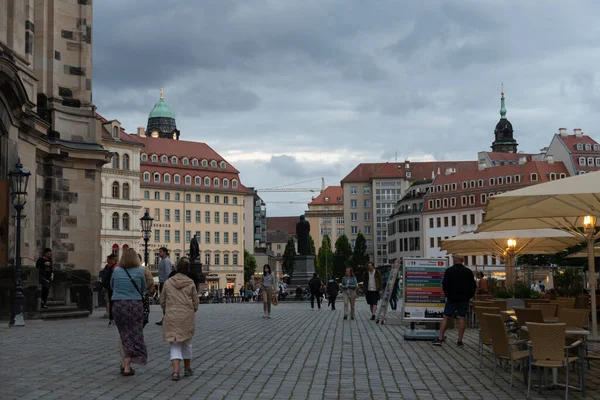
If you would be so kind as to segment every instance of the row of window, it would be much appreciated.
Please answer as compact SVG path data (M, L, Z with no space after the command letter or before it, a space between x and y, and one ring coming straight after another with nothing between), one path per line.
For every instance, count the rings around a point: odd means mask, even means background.
M411 237L409 238L399 238L399 241L393 240L388 242L388 249L390 254L398 252L420 251L421 248L420 237Z
M128 231L131 229L130 222L131 222L130 215L127 213L123 213L121 217L118 212L114 212L112 215L112 229L117 230L121 230Z
M164 201L171 201L171 192L164 192ZM154 200L161 200L161 192L155 190L154 195ZM174 201L178 202L181 201L181 195L177 191L174 195ZM215 195L213 199L213 204L220 204L220 195ZM211 195L204 195L204 203L211 203ZM192 195L186 192L185 197L185 202L191 202ZM150 197L150 191L146 190L144 193L144 199L149 201ZM201 203L201 195L197 194L195 196L195 203ZM232 205L238 205L238 197L234 196L232 198ZM229 196L223 196L223 204L229 204Z
M168 164L169 162L174 165L177 165L179 161L178 157L174 156L168 157L165 155L160 156L160 160L162 164ZM202 167L207 168L209 165L209 161L204 158L201 162L196 158L191 159L191 165L197 167L200 163ZM217 164L222 169L226 169L227 165L225 161L222 161L218 164L216 160L210 160L210 168L217 168ZM159 155L153 154L149 157L152 163L158 163L159 159ZM187 157L183 157L181 160L182 165L186 166L190 165L190 159ZM148 155L142 152L141 157L141 162L148 162Z
M119 198L127 200L131 199L130 198L130 187L129 183L123 183L122 187L119 183L120 182L114 181L111 187L112 189L112 198L119 199Z
M449 216L445 216L443 217L429 218L429 228L435 228L433 227L441 228L443 223L443 227L456 226L457 222L456 216L447 217ZM462 214L462 226L472 225L476 225L476 214L472 213L473 214Z
M222 244L226 245L230 244L230 232L216 232L204 231L204 244L211 244L211 238L213 244L221 244L221 237L222 239ZM171 229L165 229L163 235L163 243L171 243ZM161 243L161 229L154 229L154 242ZM174 243L181 243L181 230L174 230ZM231 244L236 245L238 244L238 232L232 232L231 237ZM185 231L185 244L191 241L191 231ZM202 236L200 231L195 231L196 237L200 244L202 241Z
M331 217L326 217L322 218L322 225L328 226L331 225ZM344 223L344 218L342 217L337 217L336 220L336 224L339 225L343 225Z
M369 199L365 199L363 202L364 209L365 208L370 208L371 206L371 200ZM351 208L356 208L358 207L357 203L358 204L356 199L352 199L351 198L350 203Z
M365 212L363 216L364 217L364 221L371 221L372 219L371 212ZM358 221L358 213L351 213L351 221Z
M363 186L363 194L367 195L371 194L371 187L369 186ZM356 195L357 193L357 187L355 186L350 186L350 194L352 195Z
M130 158L128 154L124 154L121 161L120 155L118 153L114 153L111 160L112 168L115 169L119 169L122 167L123 170L130 170Z
M586 144L578 143L574 146L576 146L577 150L583 150L590 151L592 150L592 145L588 143ZM598 144L594 144L593 146L593 150L595 151L599 151L600 149L600 145Z
M209 177L203 177L197 176L193 177L189 175L185 175L184 180L184 184L190 186L192 185L192 177L194 180L194 185L197 186L211 187L211 185L216 188L220 187L221 183L223 188L229 188L229 179L225 178L222 181L216 177L212 179ZM168 184L174 183L175 184L181 184L181 177L179 174L175 174L172 180L170 174L166 173L162 176L158 172L154 172L152 180L153 183L160 183L162 182ZM151 182L151 173L147 171L143 175L143 180L146 182ZM234 190L238 188L238 182L236 178L231 181L231 186Z
M353 225L352 227L351 225L351 234L356 235L358 234L359 230L358 226ZM363 232L366 236L366 234L370 234L372 233L371 228L371 226L364 226L364 232Z
M584 157L579 157L579 165L582 166L596 166L600 167L600 157L594 159L593 157L588 157L587 160L587 164L586 162L586 158Z
M331 234L332 230L329 228L321 228L321 235L324 236L330 236L331 238ZM337 237L344 235L344 228L337 228L336 231Z
M435 209L441 209L450 207L453 208L457 206L457 197L450 197L452 198L432 199L428 200L428 207L430 210ZM460 197L460 206L471 206L476 205L476 195L465 195ZM495 193L490 193L488 194L484 193L480 194L480 204L486 204L487 200L493 198L493 196L501 194L503 192L499 192Z
M212 214L214 218L212 220L214 224L221 224L221 211L216 211ZM179 209L173 209L173 222L181 222L181 213ZM164 209L163 218L164 216L163 222L171 222L171 209ZM161 221L161 209L155 207L153 217L155 221ZM185 222L192 223L192 210L185 210ZM209 224L211 223L211 211L204 211L204 223ZM201 223L201 211L195 209L194 216L194 222ZM232 225L238 225L238 212L232 212ZM223 220L223 224L229 224L229 212L222 212Z
M239 255L235 252L231 254L224 252L223 254L219 253L215 253L213 254L209 251L204 251L204 264L207 265L222 265L226 266L230 265L237 266L239 263ZM160 258L157 251L155 254L155 266L160 262ZM177 262L181 256L180 252L175 252L175 262ZM221 264L221 255L223 263ZM230 257L231 255L231 265L230 262ZM211 257L213 262L211 264Z
M409 218L407 219L402 219L388 224L388 228L387 235L392 235L396 233L411 232L416 232L420 231L420 218Z

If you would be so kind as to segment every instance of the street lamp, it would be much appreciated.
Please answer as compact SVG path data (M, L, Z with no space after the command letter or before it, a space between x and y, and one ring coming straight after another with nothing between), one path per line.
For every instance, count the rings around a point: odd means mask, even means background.
M597 319L596 306L597 308L596 299L596 280L594 250L594 243L596 239L596 217L592 216L584 216L583 221L584 232L588 250L588 265L589 277L590 297L591 305L592 327L592 337L597 340Z
M147 268L149 264L148 256L149 258L148 251L148 242L150 238L152 231L153 218L149 214L146 210L144 216L140 218L141 226L142 236L144 240L144 261Z
M16 211L16 237L15 274L15 290L12 302L11 317L9 327L18 326L25 326L24 319L24 302L25 298L23 292L21 277L21 213L26 202L28 181L31 174L27 169L25 169L19 160L13 169L9 172L10 186L10 192L11 200Z
M326 270L326 274L325 279L327 281L329 280L328 271L328 253L331 249L331 242L330 235L327 235L326 233L326 229L327 225L325 221L325 219L322 223L322 225L323 235L327 237L329 243L330 249L325 251Z

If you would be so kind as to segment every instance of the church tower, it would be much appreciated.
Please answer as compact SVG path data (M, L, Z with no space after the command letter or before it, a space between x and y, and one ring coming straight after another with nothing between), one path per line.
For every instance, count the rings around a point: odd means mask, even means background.
M511 123L506 117L506 113L504 92L502 89L501 94L501 99L500 120L497 124L494 131L495 139L491 147L493 152L513 153L517 153L517 148L518 144L513 137L513 128Z
M163 95L163 90L161 87L160 92L160 97L149 115L145 133L147 137L163 138L177 140L179 140L180 132L176 126L175 115L164 100Z

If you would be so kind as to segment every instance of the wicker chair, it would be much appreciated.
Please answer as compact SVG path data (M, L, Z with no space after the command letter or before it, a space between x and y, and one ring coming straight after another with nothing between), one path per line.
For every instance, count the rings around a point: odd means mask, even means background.
M529 356L528 350L517 350L516 345L521 343L525 343L527 341L511 341L508 336L508 333L505 327L503 319L501 315L484 313L483 318L485 324L491 332L492 336L492 349L494 357L494 363L492 383L494 386L498 360L508 361L511 367L510 376L509 390L512 389L514 370L514 362L519 361L522 367L522 361Z
M545 303L532 303L530 306L531 309L540 309L542 310L542 314L544 319L552 319L556 318L558 306L557 304Z
M569 375L570 365L580 360L580 357L570 355L570 350L579 347L583 342L579 340L567 346L564 345L566 337L565 328L565 324L559 323L554 324L534 323L529 322L526 324L531 340L529 347L529 369L527 398L530 398L532 365L538 367L538 384L540 394L541 392L541 374L542 368L566 368L565 399L568 399L569 379ZM580 375L584 371L580 369ZM579 381L582 382L581 376Z
M590 310L580 309L574 309L564 308L559 312L558 317L558 322L563 323L568 327L572 327L583 328L587 326Z
M479 306L475 310L476 315L479 322L479 352L480 358L479 367L480 369L482 365L483 353L483 349L484 345L491 346L492 342L492 333L486 322L483 318L484 313L496 315L500 315L500 309L496 307L484 307Z
M476 315L475 310L477 307L495 307L494 303L490 301L483 301L473 300L471 303L470 317L469 324L470 327L476 327L478 322L477 319Z
M577 298L565 297L559 297L558 296L557 301L562 302L564 303L564 307L567 308L575 308Z
M541 309L521 308L514 308L515 314L517 321L518 327L525 326L527 322L543 323L544 321ZM519 339L529 339L529 333L518 329Z
M508 304L507 300L493 300L494 306L494 307L498 307L502 310L507 310L508 307L507 302Z

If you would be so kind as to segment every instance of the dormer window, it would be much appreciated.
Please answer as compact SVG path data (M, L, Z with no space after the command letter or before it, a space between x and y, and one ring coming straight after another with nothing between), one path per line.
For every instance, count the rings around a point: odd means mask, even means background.
M226 177L224 180L223 178L223 186L224 188L228 188L229 186L229 181Z
M452 207L456 207L456 199L457 198L453 197L450 200L450 206Z
M562 179L566 178L566 174L565 173L561 173L559 176L561 180ZM600 166L600 163L599 164Z
M449 191L449 185L448 184L444 184L444 191Z
M600 158L596 158L596 166L600 166Z
M478 182L478 187L482 187L484 186L484 182L483 179L479 179Z
M531 181L538 181L538 177L537 173L532 173L531 176Z
M600 149L600 145L598 144L594 144L593 147L594 151L599 151Z
M237 189L238 187L238 182L235 178L232 182L232 188Z
M490 186L494 186L495 184L495 178L489 178L489 184Z
M157 163L158 161L158 156L155 154L154 153L151 157L151 161L154 163Z
M141 155L141 161L143 162L147 162L147 154L143 153Z
M220 164L220 168L222 169L226 169L226 163L223 161L221 161Z
M485 194L481 194L480 199L482 204L485 204L487 200L487 195L484 193Z
M550 173L549 175L549 179L552 180L556 180L556 174L554 173Z
M327 195L324 199L325 202L329 202L329 198Z
M193 160L192 158L192 165L196 167L198 166L198 159L194 158Z
M178 162L178 161L177 157L173 156L171 159L171 163L173 164L177 164Z
M576 146L577 150L583 150L583 144L579 143L577 143Z
M521 179L521 176L519 175L515 175L514 178L515 183L520 183Z
M163 176L164 183L169 183L171 182L170 175L168 174L164 174L164 178Z
M502 185L504 182L503 177L498 177L497 180L498 185Z
M511 184L512 182L512 176L506 176L506 184Z
M160 175L159 173L155 173L154 176L154 183L160 183Z
M195 185L197 186L201 186L201 178L198 176L196 176L195 179Z
M411 178L411 172L409 171L405 173L406 178Z
M337 199L337 201L341 202L343 199L343 197L342 196L338 196Z
M150 182L150 173L148 172L144 172L143 177L144 181L146 182Z
M444 198L442 201L443 208L447 208L449 203L448 198Z
M161 161L163 164L167 164L168 162L168 157L164 155L162 156L161 157Z
M174 183L176 184L180 184L180 175L175 175L174 178Z
M213 186L215 187L219 187L220 185L220 183L219 178L214 178L213 181Z
M470 181L470 186L471 188L475 188L476 186L476 182L473 180Z
M590 156L587 160L588 167L589 166L593 166L594 164L594 159L591 157Z
M209 177L205 177L204 180L204 186L209 187L210 187L211 181Z
M453 183L452 185L452 189L453 191L457 190L458 185L456 184L458 183Z
M214 160L212 160L210 164L210 165L212 168L216 168L217 166L217 162Z
M182 164L185 165L189 165L189 159L186 157L185 156L182 160Z
M191 176L187 175L185 177L185 184L187 185L191 185Z
M464 189L468 189L468 187L469 183L467 181L463 181L465 182L462 182L462 188Z
M586 162L585 157L580 157L579 160L579 165L581 166L585 166L586 164Z
M115 139L119 139L120 137L120 131L118 126L113 126L112 131L112 137Z
M204 159L201 163L202 167L208 167L208 161Z
M591 151L592 147L591 144L585 144L585 150L587 151Z

